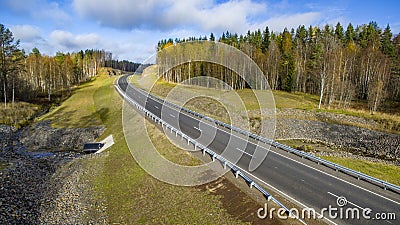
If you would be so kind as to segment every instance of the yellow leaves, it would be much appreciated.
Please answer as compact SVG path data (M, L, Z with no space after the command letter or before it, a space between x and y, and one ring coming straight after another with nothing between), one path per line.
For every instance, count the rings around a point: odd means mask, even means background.
M170 42L166 43L163 47L163 49L167 48L174 45L173 43Z
M354 42L350 42L347 47L349 51L354 52L356 51L356 46Z

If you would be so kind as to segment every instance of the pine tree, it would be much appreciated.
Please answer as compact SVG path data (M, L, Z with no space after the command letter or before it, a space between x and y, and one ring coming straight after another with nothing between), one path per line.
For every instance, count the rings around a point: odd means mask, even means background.
M263 32L262 40L262 44L261 49L264 54L265 54L269 46L270 42L270 32L268 26L264 29L266 30Z
M383 53L391 58L394 58L395 56L395 50L392 41L392 33L389 24L388 24L381 36L381 49Z
M344 30L341 24L340 23L339 21L335 27L335 36L337 39L338 40L341 42L344 40Z
M8 81L9 76L12 76L16 74L12 74L17 68L22 56L19 54L20 50L18 49L19 45L19 40L15 41L12 32L2 24L0 24L0 78L2 82L2 92L4 100L5 107L7 107L7 98L9 86Z
M209 40L213 42L215 41L215 37L213 33L211 33L210 36Z
M354 42L355 35L354 32L354 28L352 24L350 22L345 33L345 38L346 44L348 44Z

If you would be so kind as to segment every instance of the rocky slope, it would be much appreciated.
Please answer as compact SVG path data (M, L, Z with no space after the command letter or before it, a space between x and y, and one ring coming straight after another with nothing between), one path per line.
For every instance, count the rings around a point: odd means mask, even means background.
M104 131L103 127L80 128L68 129L61 129L51 128L49 120L21 130L17 130L13 127L0 125L0 161L6 164L6 168L0 171L0 224L56 224L61 221L55 218L65 218L67 214L73 218L83 218L81 214L86 212L82 209L85 202L77 198L77 194L81 193L82 187L79 181L79 177L78 173L84 172L77 169L65 170L67 173L61 173L55 172L61 167L65 165L69 162L82 156L79 151L85 142L92 142ZM51 206L54 206L54 200L59 200L59 205L69 205L62 210L58 210L56 214L49 214ZM62 193L66 186L69 187L67 193L60 199L60 193ZM68 220L73 224L80 224L83 220Z
M355 123L370 126L376 126L375 121L357 117L330 113L325 113L308 111L291 109L284 109L277 112L276 135L276 139L303 139L322 142L328 145L355 153L389 159L396 159L400 160L400 135L372 130L359 127L339 124L333 121L340 121L341 123L350 124Z

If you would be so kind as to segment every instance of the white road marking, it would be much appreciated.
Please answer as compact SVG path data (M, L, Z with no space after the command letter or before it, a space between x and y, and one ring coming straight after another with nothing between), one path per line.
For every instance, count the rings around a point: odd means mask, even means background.
M274 153L290 160L297 163L307 167L324 174L328 176L332 177L343 182L358 188L373 194L379 197L383 198L399 205L400 205L400 203L388 198L377 193L371 191L359 186L349 182L337 177L322 171L312 167L300 162L283 155L280 154L276 152L272 151L272 153Z
M201 132L203 131L197 127L194 126L195 129Z
M312 208L302 203L285 193L273 186L254 175L246 172L248 175L256 179L260 182L269 187L282 196L283 196L287 199L304 208ZM319 218L321 215L323 219L334 225L337 225L337 223L333 222L333 221L317 212L316 213ZM247 171L245 170L239 166L236 165L236 167L243 171ZM304 221L300 220L301 223L306 224Z
M158 109L159 109L159 107L155 105L153 106Z
M174 118L177 117L171 114L169 115Z
M251 157L254 156L238 148L236 148L237 150Z

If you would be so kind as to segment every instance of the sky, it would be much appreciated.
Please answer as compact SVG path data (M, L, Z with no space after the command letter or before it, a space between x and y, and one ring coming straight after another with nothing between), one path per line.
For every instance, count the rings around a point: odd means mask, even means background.
M155 53L157 42L162 39L207 36L212 32L218 37L225 31L234 32L241 34L258 29L264 30L266 26L276 32L280 32L285 28L296 28L300 25L311 26L323 26L327 24L336 25L339 21L345 28L350 22L354 25L366 24L375 20L381 28L389 24L394 35L399 34L400 30L400 1L394 0L373 1L369 0L317 0L313 1L297 0L153 0L7 0L0 0L0 22L12 31L15 38L20 40L20 45L28 54L35 46L42 54L53 55L58 51L69 52L90 49L104 49L113 53L114 59L142 62Z

